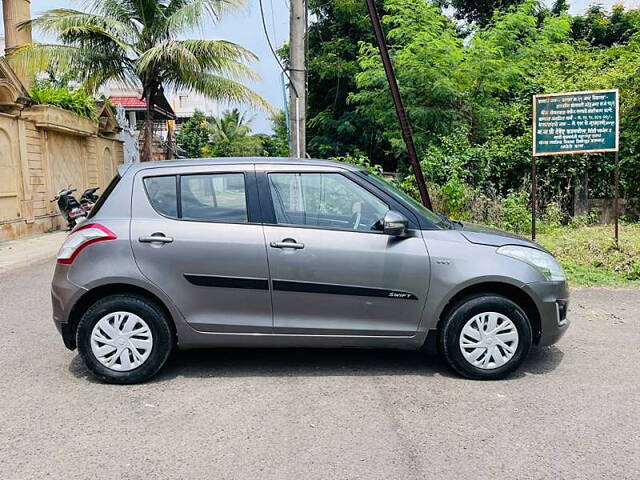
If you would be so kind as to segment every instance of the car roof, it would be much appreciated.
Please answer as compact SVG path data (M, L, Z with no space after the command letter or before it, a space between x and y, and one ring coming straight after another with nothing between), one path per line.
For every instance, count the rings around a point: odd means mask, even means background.
M340 167L352 171L358 171L362 169L355 165L334 161L315 159L299 159L284 157L224 157L220 158L198 158L135 163L129 163L121 165L118 170L121 176L130 170L134 173L140 170L151 168L180 167L215 165L256 164L302 165L309 166L321 166Z

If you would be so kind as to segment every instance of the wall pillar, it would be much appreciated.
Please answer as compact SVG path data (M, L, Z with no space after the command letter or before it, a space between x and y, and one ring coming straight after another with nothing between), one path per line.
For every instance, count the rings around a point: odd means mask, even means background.
M30 28L18 29L17 25L23 22L31 19L31 15L30 0L3 0L3 13L5 37L5 51L8 55L17 47L32 43L32 36ZM21 69L15 67L16 73L20 79L25 88L29 90L32 83L32 78L24 72L17 71Z

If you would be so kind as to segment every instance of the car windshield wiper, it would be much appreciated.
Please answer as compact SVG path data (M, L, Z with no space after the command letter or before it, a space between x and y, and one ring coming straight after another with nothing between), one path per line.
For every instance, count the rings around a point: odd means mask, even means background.
M437 216L445 222L453 229L461 228L464 226L463 223L457 220L453 220L441 213L436 213Z

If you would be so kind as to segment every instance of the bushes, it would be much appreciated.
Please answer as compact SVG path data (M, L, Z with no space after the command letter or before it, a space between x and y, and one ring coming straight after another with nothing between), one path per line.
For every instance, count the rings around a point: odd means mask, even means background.
M531 233L531 213L528 207L528 193L523 191L509 192L503 202L503 228L518 234L527 234Z
M243 137L230 139L224 138L208 144L202 148L202 156L207 157L241 157L262 156L266 154L263 144L263 139L259 136L245 136Z
M542 219L543 226L548 229L552 230L561 226L562 226L564 217L560 204L557 202L550 202L547 206Z
M65 87L58 87L46 82L36 82L30 90L30 95L34 104L52 105L72 112L95 121L97 121L97 113L95 105L95 99L89 95L82 89L72 90Z
M443 208L446 215L463 219L467 216L467 209L470 197L469 190L467 186L458 175L453 175L439 188L439 192Z

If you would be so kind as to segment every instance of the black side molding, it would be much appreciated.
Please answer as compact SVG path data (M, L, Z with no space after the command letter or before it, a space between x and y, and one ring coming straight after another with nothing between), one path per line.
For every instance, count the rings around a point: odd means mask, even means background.
M419 300L415 294L404 291L354 286L280 280L273 280L273 289L277 291L312 293L387 298L406 300ZM264 290L270 289L268 279L237 277L215 276L196 274L184 274L185 280L194 285L206 287L230 288Z
M233 288L244 289L269 290L268 279L234 277L214 276L194 274L184 274L185 279L190 283L194 285L208 287Z
M280 280L273 280L273 286L274 290L294 292L317 293L358 296L380 297L413 300L418 300L417 296L412 293L402 291L374 288L340 285L317 283L300 282Z

